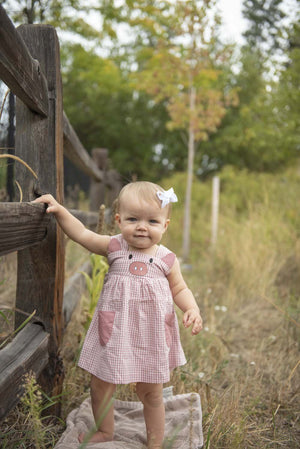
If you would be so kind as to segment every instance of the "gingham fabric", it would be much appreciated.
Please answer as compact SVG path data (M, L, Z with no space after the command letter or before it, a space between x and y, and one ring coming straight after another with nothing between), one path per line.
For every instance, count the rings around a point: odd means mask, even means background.
M125 384L135 382L158 383L168 382L170 378L170 371L176 367L185 364L186 360L181 346L177 319L174 309L172 296L166 276L170 271L176 257L164 245L159 245L155 256L128 250L128 246L121 234L111 238L108 250L109 271L105 279L103 289L84 343L78 365L102 380L115 384Z

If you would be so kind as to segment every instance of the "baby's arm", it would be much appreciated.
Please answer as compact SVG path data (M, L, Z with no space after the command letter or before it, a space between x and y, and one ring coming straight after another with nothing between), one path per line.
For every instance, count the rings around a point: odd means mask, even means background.
M176 258L171 271L169 275L167 276L175 304L184 312L183 321L184 326L188 327L193 324L192 330L192 334L195 335L201 331L202 327L202 319L200 313L200 311L192 292L187 286L183 278L178 260Z
M33 203L44 203L48 204L47 213L53 213L58 223L62 229L71 239L80 244L91 252L102 255L107 255L107 250L110 239L110 237L106 235L101 235L89 230L65 208L56 201L51 194L45 194L33 201Z

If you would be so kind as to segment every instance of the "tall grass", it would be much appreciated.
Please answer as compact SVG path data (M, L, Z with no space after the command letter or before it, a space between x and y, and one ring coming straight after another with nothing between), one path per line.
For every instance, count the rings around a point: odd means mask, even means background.
M175 394L194 391L199 392L202 400L205 449L261 449L278 448L295 449L299 447L299 415L300 403L298 387L300 383L299 362L300 230L299 200L300 194L300 176L296 166L280 174L252 174L227 167L220 174L221 183L219 229L216 249L212 251L210 244L211 198L211 182L194 181L193 189L191 247L191 267L183 274L199 303L204 319L204 329L198 337L191 337L190 331L181 327L182 344L188 360L187 364L173 372L171 380ZM84 302L83 309L78 307L65 335L63 351L66 369L64 417L89 394L89 376L75 365L77 351L85 331L87 314L81 312L88 306ZM162 183L166 189L173 186L180 200L173 208L171 223L163 242L180 256L181 252L185 175L177 174ZM117 394L120 399L135 399L134 386L118 387ZM183 314L178 312L179 321Z
M191 260L193 268L185 276L199 301L205 319L204 330L201 337L193 338L182 328L183 344L189 359L187 366L180 370L173 378L177 391L195 390L200 392L203 400L206 447L217 448L267 448L274 447L297 448L299 443L299 398L296 387L300 384L299 367L299 344L300 248L299 243L300 217L299 212L300 176L296 166L279 175L255 174L236 171L229 167L220 174L221 186L218 242L214 252L210 246L211 183L194 182ZM166 244L177 248L180 255L181 239L182 208L174 209L172 219L166 239ZM166 186L172 185L181 198L184 184L184 176L180 174L168 180Z

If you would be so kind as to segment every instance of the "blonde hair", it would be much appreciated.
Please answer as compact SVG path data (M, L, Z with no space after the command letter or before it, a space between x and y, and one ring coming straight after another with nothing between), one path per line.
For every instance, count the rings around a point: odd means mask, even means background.
M157 193L159 191L163 192L165 190L158 185L154 183L146 181L138 181L136 182L132 182L124 186L121 190L118 197L117 202L117 212L120 212L121 203L124 201L126 195L130 193L134 194L138 199L148 202L155 202L161 208L162 201L158 198ZM169 218L171 211L171 204L167 204L164 209L165 209L167 213L167 217Z

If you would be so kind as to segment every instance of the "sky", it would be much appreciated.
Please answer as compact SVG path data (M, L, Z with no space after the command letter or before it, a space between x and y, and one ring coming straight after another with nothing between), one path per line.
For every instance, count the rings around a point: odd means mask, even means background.
M242 39L242 34L246 27L246 21L243 19L241 10L242 8L242 0L218 0L217 5L221 13L221 16L223 20L222 33L226 41L241 43Z
M225 43L236 43L239 47L245 42L242 36L243 32L247 29L248 25L242 14L242 9L244 0L217 0L216 5L222 18L221 35L223 38ZM290 18L294 16L297 9L296 5L300 0L283 0L283 6ZM92 13L84 17L93 26L97 29L101 28L101 20L97 14ZM126 41L128 37L128 27L124 26L124 30L121 24L119 27L119 36L122 41ZM103 42L103 46L100 51L102 56L109 55L110 41L105 39ZM96 4L97 0L91 0L91 2ZM75 38L71 36L73 40L78 40L78 37Z
M242 43L242 35L243 31L247 28L247 21L243 19L241 11L242 9L243 0L217 0L217 5L221 12L222 17L224 22L223 27L223 32L224 38L238 43ZM299 14L299 0L283 0L282 5L283 10L287 15L286 23L290 22L291 20L295 21L297 10Z
M246 27L246 22L243 18L241 12L243 0L217 0L216 5L220 12L223 24L222 23L221 32L225 42L228 43L233 43L242 44L243 42L242 34ZM97 28L99 28L99 18L96 14L92 14L88 16L88 20L91 24ZM126 27L123 35L122 30L122 26L120 26L119 30L121 38L126 40L126 37L128 33L128 28Z

